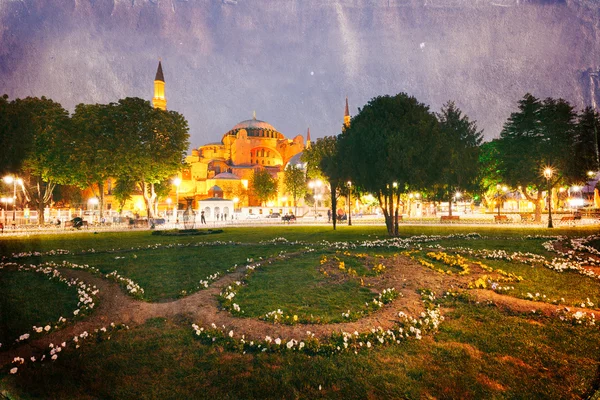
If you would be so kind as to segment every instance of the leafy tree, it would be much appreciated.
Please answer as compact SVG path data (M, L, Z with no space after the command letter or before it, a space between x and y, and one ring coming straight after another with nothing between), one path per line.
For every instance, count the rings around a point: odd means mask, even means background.
M11 158L4 166L11 168L10 172L19 175L24 181L23 189L26 201L34 204L38 212L40 225L44 223L44 208L52 201L52 194L56 184L68 183L68 170L67 163L70 152L69 133L71 126L67 111L58 103L44 97L40 98L30 97L23 99L18 99L12 102L8 108L9 116L8 120L13 134L1 137L3 151L8 148L21 153ZM14 140L14 143L6 143Z
M400 203L400 194L429 187L438 179L441 142L439 123L435 115L429 111L429 108L406 94L402 93L395 96L382 96L372 99L352 120L352 124L339 136L339 158L344 164L344 169L348 171L348 177L354 185L363 191L373 193L378 199L385 217L387 230L390 235L398 235L398 210Z
M499 174L498 139L491 140L493 141L483 143L480 147L479 158L479 177L478 179L480 187L479 189L481 192L487 205L492 204L493 197L497 195L496 186L502 182L502 179Z
M295 210L295 214L297 214L297 200L303 196L306 192L306 180L305 171L301 168L296 165L289 164L284 172L284 181L285 191L291 195L293 199L294 203Z
M277 194L277 181L273 178L269 172L263 169L256 169L252 177L251 182L252 189L254 194L258 199L262 205L271 198Z
M479 147L482 141L482 131L478 131L476 123L469 120L453 102L448 102L442 109L438 117L443 138L442 139L445 148L441 155L440 165L441 169L440 185L444 190L449 206L449 215L452 215L452 201L457 190L466 191L474 191L478 188L479 166L478 162L479 154Z
M548 98L542 102L530 94L526 94L523 99L519 101L519 110L511 114L502 131L498 143L499 174L503 181L514 188L519 186L523 194L527 199L535 204L535 221L541 221L543 191L547 188L548 183L553 187L557 182L576 180L577 170L573 165L583 161L575 158L576 128L575 120L576 116L572 106L564 100ZM554 172L552 179L548 182L541 172L546 167L551 167Z
M311 178L323 178L329 182L330 189L333 229L336 229L337 222L335 217L337 214L337 199L341 192L346 174L344 170L345 163L341 162L338 151L338 137L334 136L326 136L317 140L312 146L303 153L302 160L307 163L307 172Z
M148 218L153 218L156 200L158 196L155 186L171 177L184 166L185 153L189 144L188 140L189 136L187 122L182 115L174 111L166 111L152 107L149 101L137 98L126 98L118 101L112 115L119 133L116 144L118 153L122 157L120 167L117 172L117 178L136 182L145 200Z
M99 201L100 216L102 219L104 207L104 184L110 178L117 175L118 167L123 161L123 157L118 151L118 142L116 137L118 129L112 117L114 104L108 105L96 104L92 105L78 104L71 118L73 125L71 144L70 170L72 177L72 183L82 188L90 187Z
M123 177L117 180L112 192L113 196L118 202L118 211L120 215L126 202L132 198L131 194L135 192L137 186L136 182L127 179Z

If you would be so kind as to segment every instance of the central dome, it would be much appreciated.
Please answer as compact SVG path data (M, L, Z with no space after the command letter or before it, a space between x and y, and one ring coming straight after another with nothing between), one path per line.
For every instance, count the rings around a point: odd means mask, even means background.
M251 119L240 122L232 128L232 130L247 129L260 129L276 131L276 129L270 124L264 121L259 120L255 119Z

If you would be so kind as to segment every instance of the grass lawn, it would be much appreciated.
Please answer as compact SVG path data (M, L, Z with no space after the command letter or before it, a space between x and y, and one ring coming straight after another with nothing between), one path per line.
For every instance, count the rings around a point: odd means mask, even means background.
M269 245L222 245L218 246L204 246L173 248L147 249L135 251L78 255L52 256L43 257L44 261L60 261L64 260L77 264L85 264L97 268L104 274L117 270L119 274L130 278L144 289L144 299L150 301L166 300L195 292L199 289L199 282L216 273L222 274L235 265L245 264L248 258L270 257L276 255L282 250L293 251L295 247L289 246L284 247Z
M44 326L48 324L55 324L61 316L65 318L71 318L79 300L76 288L68 286L64 283L49 279L46 275L39 273L8 270L0 269L0 342L5 348L21 335L27 333L31 334L33 326Z
M15 374L8 373L11 365L0 366L0 397L72 399L111 398L119 399L144 398L178 399L185 398L237 399L242 398L365 398L568 399L589 397L600 382L600 331L597 326L573 325L554 316L516 312L484 302L471 301L468 289L464 294L436 299L445 319L435 334L424 333L421 340L412 338L351 353L312 356L300 351L242 354L215 344L206 344L195 336L190 324L199 322L186 313L168 319L152 317L143 324L88 340L77 350L72 346L64 349L56 361L28 363ZM226 276L230 267L285 252L291 256L264 264L249 276L234 298L245 314L239 323L252 323L267 312L282 309L286 315L315 316L322 322L342 321L341 312L358 311L376 294L360 285L360 278L375 279L372 268L382 256L400 253L403 249L359 246L348 251L322 242L358 243L387 238L384 227L342 226L335 232L328 227L281 226L253 228L228 228L221 234L191 237L156 237L147 232L83 233L0 239L0 257L16 252L68 249L72 254L25 257L14 260L24 264L66 260L78 264L87 264L107 273L116 270L145 289L145 301L157 301L176 298L197 290L199 281L216 272ZM31 330L31 326L53 321L77 308L76 290L37 274L0 269L0 341ZM470 239L460 236L421 244L536 253L548 259L559 256L541 247L549 239L524 237L530 235L588 236L598 229L521 229L501 227L433 226L401 226L401 236L480 233L481 238ZM527 293L546 295L548 300L564 298L569 307L589 298L599 309L600 281L572 272L559 273L546 268L515 262L480 259L486 265L522 276L522 282L511 282L508 296L526 298ZM453 271L452 279L457 279L460 269L427 259L438 267ZM440 277L429 269L423 284L436 284ZM303 244L260 243L282 237ZM269 324L276 334L280 328L296 328ZM210 247L198 244L219 241ZM350 267L357 275L346 276ZM471 262L478 259L465 255Z
M593 327L574 327L544 317L525 315L512 315L492 307L460 301L450 300L444 306L453 308L438 335L357 354L345 354L333 357L309 356L299 353L245 355L223 351L220 347L203 345L193 337L188 321L150 320L143 326L115 333L109 340L64 353L55 363L28 368L18 375L5 377L0 383L13 393L24 397L65 398L159 398L163 399L202 398L234 399L245 398L275 399L290 398L428 398L561 399L580 398L590 393L590 385L595 379L600 351L600 333Z
M264 267L260 272L252 275L247 285L242 287L236 297L236 302L241 308L246 316L253 317L263 316L267 313L276 310L281 309L286 316L297 315L300 320L327 322L343 322L342 314L349 310L358 311L364 309L365 302L370 302L376 295L367 288L361 287L359 279L353 278L346 278L345 274L340 273L335 276L323 274L320 270L320 261L323 256L319 253L309 253L309 254L291 259L277 262Z

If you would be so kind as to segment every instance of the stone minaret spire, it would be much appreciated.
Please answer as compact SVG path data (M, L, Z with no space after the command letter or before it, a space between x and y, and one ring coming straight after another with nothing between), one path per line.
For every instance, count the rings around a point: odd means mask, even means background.
M350 126L350 121L351 117L350 117L348 101L348 97L346 95L345 108L344 121L343 125L343 129L345 129Z
M166 110L167 101L165 95L165 84L161 61L159 60L158 68L156 74L154 82L154 92L153 103L154 107L159 109Z
M311 143L310 128L308 128L307 134L306 145L306 149L310 149L311 147Z

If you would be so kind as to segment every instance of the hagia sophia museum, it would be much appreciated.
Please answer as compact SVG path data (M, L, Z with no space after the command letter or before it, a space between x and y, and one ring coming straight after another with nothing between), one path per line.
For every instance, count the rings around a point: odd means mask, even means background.
M267 215L274 212L283 214L294 213L293 199L285 194L283 180L285 168L290 164L301 164L300 158L303 151L311 146L310 130L307 131L306 144L302 135L289 139L267 122L259 120L253 114L253 118L239 122L224 134L220 142L210 143L192 149L191 154L186 157L187 166L172 180L173 185L168 198L161 200L158 211L164 215L172 215L171 209L183 209L190 205L195 211L204 211L205 218L209 220L232 218L234 211L244 209L247 213ZM278 187L277 195L264 206L254 195L250 185L255 170L265 170L276 180ZM152 101L154 107L166 110L165 80L160 60L154 82L154 95ZM348 124L350 119L347 98L344 124ZM299 198L298 207L303 206L303 200Z

